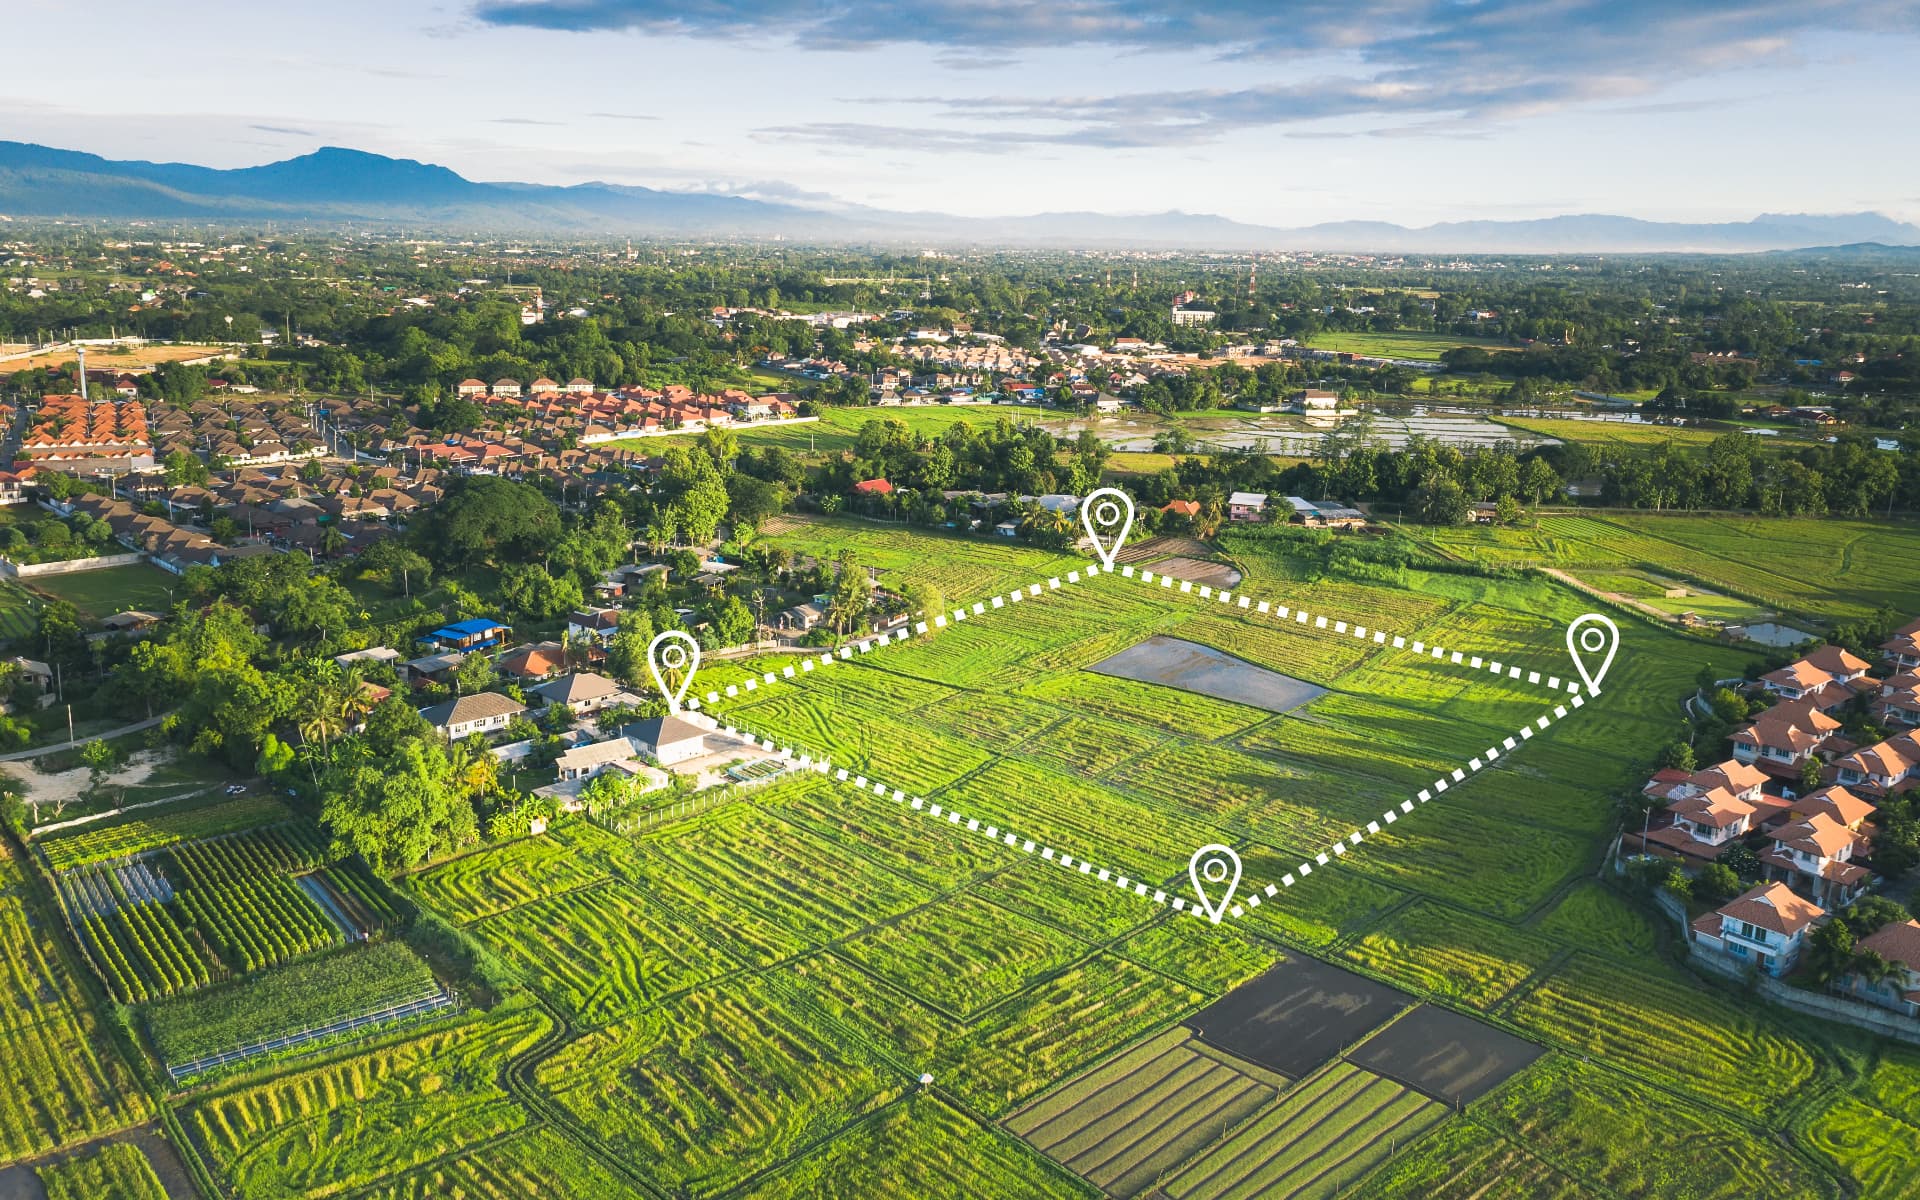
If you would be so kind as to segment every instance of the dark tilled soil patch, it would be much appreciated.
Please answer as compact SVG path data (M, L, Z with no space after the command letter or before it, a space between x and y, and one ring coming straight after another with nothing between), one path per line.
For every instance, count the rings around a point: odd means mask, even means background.
M1535 1061L1545 1048L1453 1011L1424 1005L1379 1033L1347 1055L1348 1061L1393 1079L1449 1104L1471 1103Z
M1286 960L1195 1015L1186 1025L1211 1045L1297 1079L1336 1057L1414 1001L1408 994L1314 959L1297 957Z
M1151 563L1150 568L1156 575L1168 575L1174 578L1223 589L1229 589L1238 585L1242 577L1239 571L1225 563L1203 561L1189 557L1178 556Z

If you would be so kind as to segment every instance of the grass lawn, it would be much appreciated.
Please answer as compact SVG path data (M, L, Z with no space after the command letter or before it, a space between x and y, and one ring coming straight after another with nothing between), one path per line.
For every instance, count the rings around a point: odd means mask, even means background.
M69 601L84 615L97 619L132 609L164 613L170 608L181 581L177 577L157 567L143 563L61 575L44 576L32 580L31 587L53 598Z
M1509 350L1513 348L1495 343L1438 333L1407 332L1353 333L1322 332L1313 336L1307 344L1313 349L1372 356L1438 361L1445 351L1468 346L1477 346L1490 350Z

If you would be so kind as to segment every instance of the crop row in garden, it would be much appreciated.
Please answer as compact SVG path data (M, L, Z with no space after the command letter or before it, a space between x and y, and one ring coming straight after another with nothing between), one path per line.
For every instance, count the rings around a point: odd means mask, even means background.
M1289 1087L1287 1079L1206 1047L1178 1026L1113 1059L1007 1119L1007 1128L1113 1197L1131 1197L1149 1191L1163 1175L1193 1157L1259 1111Z
M594 1200L642 1200L644 1195L552 1126L540 1126L479 1147L459 1156L430 1163L385 1181L359 1196L359 1200L524 1200L533 1197L590 1197Z
M1599 1200L1602 1193L1590 1190L1578 1180L1539 1159L1522 1146L1470 1120L1457 1120L1447 1123L1377 1172L1353 1195L1361 1200L1434 1200L1439 1197L1468 1196L1484 1200Z
M80 1153L60 1163L41 1166L36 1170L49 1200L168 1200L166 1192L151 1164L138 1145L128 1142L112 1142L92 1151Z
M126 903L107 915L86 914L81 924L87 934L92 958L98 964L115 999L123 1003L139 1003L200 988L226 972L218 962L209 962L188 931L176 921L170 906L155 900Z
M1445 1117L1446 1107L1382 1077L1338 1061L1287 1094L1284 1099L1161 1183L1162 1191L1174 1200L1236 1200L1256 1196L1287 1200L1320 1200L1338 1195Z
M256 836L186 843L171 852L181 880L180 904L235 970L251 971L290 960L339 942L339 930L282 870L280 850Z
M427 965L402 942L389 940L341 949L231 984L152 1005L144 1011L148 1031L162 1059L171 1064L186 1063L380 1009L401 1000L417 998L436 989L435 977Z
M1449 996L1476 1007L1489 1008L1546 963L1555 953L1554 944L1542 936L1431 901L1421 901L1398 911L1343 952L1344 957L1417 992Z
M520 1007L254 1083L241 1084L197 1097L182 1110L183 1124L233 1192L248 1196L332 1195L368 1185L422 1163L525 1127L530 1119L501 1082L508 1065L548 1033L551 1021L537 1010Z
M205 807L170 812L163 815L92 824L37 840L51 868L57 871L125 857L192 839L212 837L288 820L291 815L284 805L271 797L249 796Z

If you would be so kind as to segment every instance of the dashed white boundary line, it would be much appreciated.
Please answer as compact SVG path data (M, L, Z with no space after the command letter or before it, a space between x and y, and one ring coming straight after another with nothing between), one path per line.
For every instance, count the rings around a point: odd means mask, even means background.
M1483 669L1500 678L1566 692L1577 699L1583 692L1580 682L1549 676L1522 667L1454 651L1375 628L1265 600L1254 601L1248 595L1141 570L1126 565L1118 573L1149 586L1155 583L1168 590L1178 581L1178 594L1194 594L1251 614L1272 615L1278 621L1336 637L1345 636L1398 650L1408 650L1427 661ZM1043 582L1034 582L978 602L936 615L930 623L924 620L842 646L838 650L802 657L798 664L764 672L686 702L687 708L695 710L785 681L798 682L811 672L929 632L1061 589L1063 577L1053 576ZM1090 563L1063 576L1066 586L1103 573L1099 563Z
M732 725L723 725L720 731L731 737L743 738L790 761L797 756L797 766L851 786L854 790L891 800L921 814L1001 843L1023 854L1033 855L1104 883L1111 882L1121 890L1213 924L1201 905L1067 852L993 825L842 767L835 768L826 757L816 758L791 746L782 746ZM1302 862L1275 883L1249 885L1241 903L1233 903L1226 915L1237 918L1311 875L1316 867L1324 868L1413 811L1484 770L1508 752L1571 714L1565 703L1540 716L1466 764L1436 778L1432 785L1396 807L1389 807L1378 818L1332 842L1327 849ZM1584 707L1584 699L1576 694L1569 699L1572 710Z

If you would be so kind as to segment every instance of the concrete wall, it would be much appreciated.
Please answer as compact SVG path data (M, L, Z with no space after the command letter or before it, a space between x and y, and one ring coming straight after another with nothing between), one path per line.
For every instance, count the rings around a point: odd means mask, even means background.
M123 553L96 557L35 564L17 564L0 557L0 575L10 578L31 578L39 576L60 575L105 569L145 562L145 555L138 553Z
M1795 1011L1860 1028L1907 1043L1920 1045L1920 1021L1873 1005L1835 995L1806 991L1756 971L1750 962L1702 947L1692 941L1684 905L1663 890L1654 897L1660 909L1677 922L1688 947L1689 963L1708 972L1743 985L1770 1002Z

